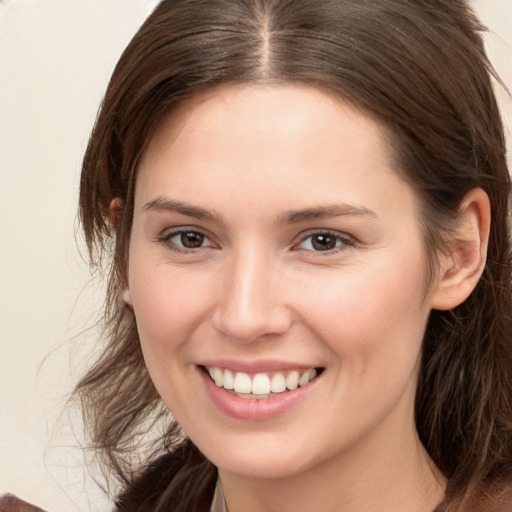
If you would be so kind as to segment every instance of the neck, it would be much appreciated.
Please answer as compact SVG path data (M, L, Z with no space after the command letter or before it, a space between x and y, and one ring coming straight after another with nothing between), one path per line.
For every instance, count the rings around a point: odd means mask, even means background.
M305 512L321 508L322 512L366 512L373 509L382 512L431 512L442 499L446 481L429 457L419 440L414 425L414 421L411 416L407 421L407 428L396 429L396 418L381 425L372 435L360 440L348 450L340 452L328 460L301 473L270 479L258 478L231 473L218 469L229 512Z

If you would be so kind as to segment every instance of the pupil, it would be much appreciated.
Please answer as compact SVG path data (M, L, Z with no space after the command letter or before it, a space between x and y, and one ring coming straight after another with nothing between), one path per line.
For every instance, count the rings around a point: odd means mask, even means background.
M320 251L324 251L334 249L336 245L336 238L328 234L320 234L314 236L312 240L312 244L315 249Z
M181 234L181 242L185 248L196 248L202 246L204 240L204 236L199 233L190 232Z

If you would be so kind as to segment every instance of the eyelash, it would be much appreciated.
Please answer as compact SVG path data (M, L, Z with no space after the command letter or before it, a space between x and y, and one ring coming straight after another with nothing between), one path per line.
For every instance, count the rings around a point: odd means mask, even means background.
M293 250L304 250L316 254L323 255L321 254L330 255L335 254L339 252L347 250L348 248L357 245L354 239L348 235L339 233L339 232L327 230L315 230L310 232L305 235L303 235L298 243L294 245ZM313 246L312 238L322 236L332 238L335 240L335 247L325 250L318 250L301 248L300 246L308 240L311 240L309 245Z
M157 238L157 241L164 244L170 249L178 253L188 254L193 252L197 249L201 249L207 247L215 247L215 244L212 243L206 234L196 229L184 227L167 233ZM204 239L203 241L207 241L210 242L206 245L202 245L198 247L189 248L179 245L171 240L174 238L187 234L198 235Z
M338 253L356 245L355 239L345 234L341 234L338 232L327 230L314 230L302 236L298 243L294 244L291 250L303 250L315 254L324 254L328 255ZM202 249L206 247L215 247L215 245L208 237L208 236L199 230L188 228L181 228L165 234L157 238L157 241L164 244L174 252L188 254L194 252L198 249ZM314 242L310 241L311 250L299 246L316 236L334 238L335 242L335 247L325 250L314 250ZM202 242L206 241L210 242L206 245L201 245L197 247L188 248L171 241L173 238L185 235L186 234L198 236L203 238Z

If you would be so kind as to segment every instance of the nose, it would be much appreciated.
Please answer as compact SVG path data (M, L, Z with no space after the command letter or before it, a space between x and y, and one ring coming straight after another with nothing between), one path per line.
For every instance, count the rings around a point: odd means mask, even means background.
M223 335L234 341L245 343L282 335L288 331L292 324L292 316L291 311L285 299L284 286L279 270L269 259L264 257L258 249L235 256L231 262L224 268L221 276L216 305L212 319L214 328Z

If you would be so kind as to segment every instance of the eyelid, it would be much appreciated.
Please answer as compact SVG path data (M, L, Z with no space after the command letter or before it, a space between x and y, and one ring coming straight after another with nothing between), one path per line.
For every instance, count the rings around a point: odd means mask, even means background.
M195 252L201 249L216 247L216 243L212 240L212 236L208 234L205 230L196 226L176 226L178 227L168 228L162 231L160 235L156 237L156 241L163 244L170 249L176 252L183 253L190 253ZM185 233L196 233L204 237L204 238L209 244L194 248L189 248L175 244L171 240L175 237Z
M300 234L298 241L293 244L292 250L303 250L316 255L331 255L345 250L350 247L353 247L357 245L357 240L352 236L346 233L330 229L314 228ZM330 235L343 242L342 245L334 248L323 251L317 251L310 249L301 248L300 245L306 241L306 240L315 235Z

